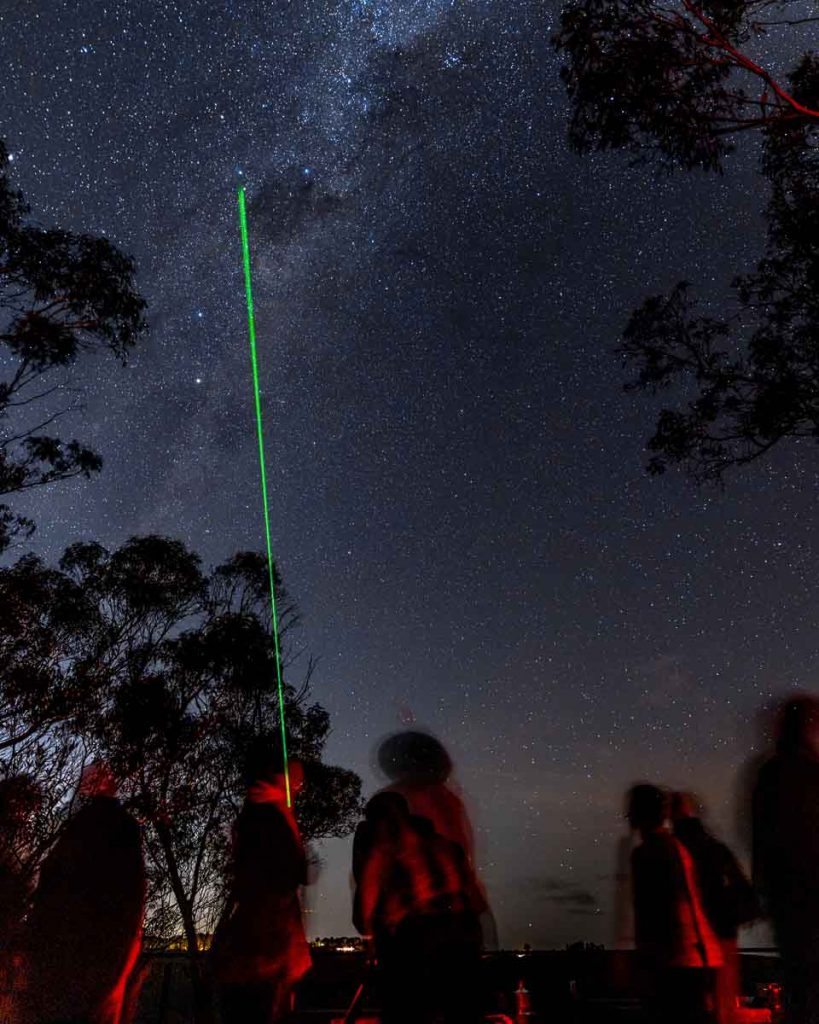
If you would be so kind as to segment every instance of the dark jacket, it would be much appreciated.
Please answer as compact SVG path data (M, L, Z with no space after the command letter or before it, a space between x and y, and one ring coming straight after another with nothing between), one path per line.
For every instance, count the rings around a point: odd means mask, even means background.
M12 849L0 845L0 951L8 947L11 943L12 936L16 935L32 891L31 881L28 873Z
M740 925L750 922L759 916L759 910L753 889L737 860L728 847L709 833L698 818L689 817L675 822L674 833L689 851L694 862L704 909L717 935L724 939L736 939Z
M660 831L647 835L631 856L636 946L647 965L653 969L665 969L675 967L713 967L722 965L722 954L718 940L704 912L696 881L693 863L690 856L680 842L668 832Z
M758 774L753 796L753 869L755 882L763 895L777 930L800 943L809 943L819 955L819 804L819 760L800 753L774 756L762 766Z
M230 910L214 937L211 961L214 976L219 982L244 983L265 980L291 984L300 978L311 964L303 927L299 888L307 883L307 861L300 838L292 822L277 804L272 802L254 803L246 801L235 823L230 886Z
M89 800L67 823L43 863L25 930L28 970L25 1018L30 1022L78 1019L100 1023L112 1019L139 949L145 897L145 875L139 825L114 797L97 796Z

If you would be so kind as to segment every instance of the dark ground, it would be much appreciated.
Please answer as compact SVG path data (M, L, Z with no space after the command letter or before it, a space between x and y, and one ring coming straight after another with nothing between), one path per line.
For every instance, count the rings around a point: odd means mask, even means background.
M515 1016L515 991L522 980L530 994L533 1024L614 1024L619 1021L636 1023L640 1020L639 1004L635 997L632 955L596 949L541 952L489 954L484 960L489 1011ZM299 990L296 1008L298 1021L323 1023L342 1016L367 970L363 954L315 950L313 970ZM192 1019L186 961L181 954L155 955L141 996L136 1024L188 1024ZM746 954L742 955L743 993L754 996L759 986L780 980L779 960L771 954ZM377 995L370 984L360 1005L362 1018L377 1016Z

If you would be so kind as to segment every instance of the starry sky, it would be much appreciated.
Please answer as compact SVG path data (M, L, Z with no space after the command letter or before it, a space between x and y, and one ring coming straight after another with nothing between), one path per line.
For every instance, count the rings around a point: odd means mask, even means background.
M304 641L320 660L312 693L333 715L328 757L361 772L368 794L379 785L371 760L378 739L411 718L448 743L477 826L482 869L505 946L611 940L615 845L623 834L622 793L637 778L699 790L719 833L736 843L736 772L753 751L760 704L816 678L819 539L816 456L810 446L791 446L720 489L698 490L681 476L646 477L642 451L656 408L649 398L622 393L623 372L612 350L632 306L684 278L718 311L734 272L752 267L764 244L763 191L753 139L745 140L723 177L657 175L615 153L579 159L565 144L566 103L550 44L558 4L525 0L0 0L0 133L7 138L16 178L43 223L105 235L136 258L151 326L126 370L101 357L77 374L85 407L69 426L106 458L95 481L65 484L15 505L39 521L33 548L50 559L78 538L117 545L136 532L178 535L212 565L238 549L262 547L262 530L235 195L239 183L247 187L276 558L304 617ZM323 870L310 898L312 934L349 934L349 841L332 841L322 849Z

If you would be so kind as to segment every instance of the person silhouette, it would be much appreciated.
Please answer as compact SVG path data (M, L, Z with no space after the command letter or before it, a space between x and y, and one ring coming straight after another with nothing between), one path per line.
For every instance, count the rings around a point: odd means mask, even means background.
M382 792L397 792L407 800L411 815L431 821L436 833L458 844L464 852L468 863L475 869L475 843L473 829L461 794L453 778L453 762L445 747L435 736L415 728L391 734L382 741L377 750L378 767L388 781ZM485 891L481 891L485 910L480 916L484 947L497 949L497 927ZM474 877L477 887L481 884L475 871Z
M270 1024L287 1013L294 988L312 964L303 924L299 890L307 883L307 860L296 819L286 800L286 791L281 756L275 745L263 740L252 748L245 768L246 798L234 826L228 904L215 934L210 956L212 975L216 983L223 1024ZM302 765L296 760L289 765L290 794L294 800L302 789L304 776Z
M671 795L671 815L674 835L687 849L693 860L703 908L721 944L724 963L716 972L716 1019L719 1024L734 1024L737 1018L741 986L737 942L739 927L760 917L760 908L753 888L731 850L708 831L701 820L701 809L695 797L689 793L677 792Z
M819 844L819 700L809 695L796 695L783 702L779 712L775 754L760 766L752 797L753 849L753 877L773 925L782 960L786 1019L789 1024L819 1024Z
M22 922L33 888L32 879L33 869L27 856L31 818L41 801L41 791L29 775L17 775L0 780L0 1020L9 1020L14 1018L14 1001L16 984L19 980L21 952L20 946Z
M24 932L28 978L22 995L24 1024L52 1024L69 1020L96 1024L121 1024L128 982L140 953L146 883L140 827L117 798L117 783L106 763L96 762L84 770L78 790L80 809L66 822L42 864Z
M420 1024L438 1017L448 1022L475 1022L483 1018L480 978L481 932L479 916L486 910L485 898L461 844L438 833L430 820L410 813L408 801L402 794L389 790L376 794L365 807L365 818L356 831L353 850L353 873L356 884L354 900L354 924L361 933L372 938L377 960L385 1024Z
M444 746L436 737L418 730L407 730L389 736L381 742L377 752L378 766L389 781L385 789L403 795L412 814L426 818L431 821L437 833L461 845L470 863L474 862L474 836L463 800L452 783L453 763Z
M651 784L637 784L628 792L627 817L632 828L639 832L641 843L632 851L631 862L636 946L646 985L645 1000L650 1020L659 1024L704 1024L713 1020L714 1000L714 969L723 965L721 947L703 909L692 859L685 846L666 829L668 806L666 793Z

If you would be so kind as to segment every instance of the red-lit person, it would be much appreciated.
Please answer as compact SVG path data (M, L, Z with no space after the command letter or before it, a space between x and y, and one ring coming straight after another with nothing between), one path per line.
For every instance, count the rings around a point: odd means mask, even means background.
M798 695L786 701L780 711L776 752L759 770L753 797L753 866L754 878L772 922L782 961L786 1018L787 1024L817 1024L819 1020L819 702L814 697Z
M473 829L462 797L453 777L453 764L447 749L434 735L418 730L407 730L393 734L380 743L377 753L378 766L389 781L384 791L400 793L406 800L411 814L431 822L436 834L458 844L464 852L467 862L473 869L474 885L481 887L475 868L475 846ZM489 948L497 948L497 935L495 921L485 893L481 892L485 909L480 918L484 944Z
M654 1024L712 1024L715 1011L715 971L724 964L721 945L704 911L692 859L685 846L667 830L668 803L666 794L655 786L642 784L633 787L628 794L628 820L642 840L633 852L631 860L636 948L645 983L645 1000L649 1020Z
M480 956L482 943L480 917L487 909L483 894L461 844L437 833L431 821L411 814L405 796L393 791L382 791L369 800L354 840L353 871L355 880L354 923L360 932L372 938L377 960L385 1024L419 1024L439 1018L447 1022L476 1022L482 1019Z
M20 946L22 922L32 890L32 868L29 838L31 819L42 799L39 788L28 775L19 775L0 780L0 1020L13 1019L15 989L21 978L21 953Z
M378 765L389 781L386 789L404 795L411 813L430 820L438 834L458 843L463 849L470 863L474 862L474 840L472 828L462 799L452 783L453 764L447 750L436 737L422 731L408 730L391 735L381 742L377 754Z
M99 761L84 770L78 792L79 809L65 824L42 864L25 930L27 976L22 1003L24 1024L52 1024L74 1020L86 1024L121 1024L127 985L140 953L145 894L145 874L140 827L117 798L117 783L108 766Z
M229 883L229 905L214 938L211 960L212 976L217 985L222 1024L270 1024L288 1012L295 987L312 964L303 925L300 889L307 884L307 858L292 808L288 806L281 753L273 743L257 744L248 758L245 773L246 797L234 827L232 858ZM295 760L289 766L291 804L303 787L303 767Z
M701 819L698 803L690 793L677 792L671 796L671 816L674 834L685 846L692 858L704 910L721 944L724 962L716 976L716 1004L715 1021L719 1024L736 1024L741 986L737 940L739 928L760 916L759 906L752 886L731 850L707 830Z

